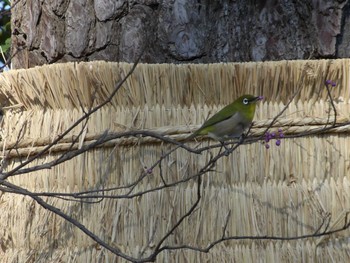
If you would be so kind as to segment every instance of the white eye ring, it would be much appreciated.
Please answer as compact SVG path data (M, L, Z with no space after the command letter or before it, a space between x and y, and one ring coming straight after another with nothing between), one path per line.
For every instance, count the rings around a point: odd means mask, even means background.
M243 104L247 105L249 102L250 101L246 98L243 99Z

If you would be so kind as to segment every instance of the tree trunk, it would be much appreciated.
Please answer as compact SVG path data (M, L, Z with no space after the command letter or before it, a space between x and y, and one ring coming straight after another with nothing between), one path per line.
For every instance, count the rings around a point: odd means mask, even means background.
M233 0L20 0L13 7L12 13L12 64L14 68L29 68L37 65L68 61L90 61L90 60L127 61L134 62L141 54L141 61L147 63L213 63L214 62L281 60L281 59L291 59L327 58L328 57L348 57L350 53L350 5L346 1L326 1L327 0L299 1L299 0L291 0L291 1L265 0L265 1L233 1ZM225 159L225 165L218 164L217 167L208 166L208 171L216 172L227 175L223 181L229 184L222 195L219 192L210 192L203 182L203 194L204 197L207 192L208 199L202 198L201 205L206 206L213 197L221 201L217 211L223 208L223 214L211 216L207 221L205 212L194 206L191 215L203 214L203 217L188 218L188 227L193 227L198 223L195 222L199 218L201 221L196 229L196 236L193 237L197 244L206 248L207 244L213 244L217 240L215 235L208 235L214 238L210 240L201 237L201 230L204 233L211 231L205 228L212 225L210 222L215 222L215 228L210 229L222 229L223 233L212 233L224 238L226 234L235 236L235 233L230 232L229 220L235 222L231 229L249 236L250 231L242 231L241 222L245 223L244 220L236 220L236 218L251 218L247 225L249 227L255 225L252 233L259 233L262 241L267 232L277 238L281 231L292 235L297 232L299 237L302 234L289 225L279 222L279 219L271 220L263 216L269 213L279 213L281 221L296 223L297 226L305 227L316 235L333 230L341 221L339 218L345 217L345 223L348 219L345 206L338 217L336 213L327 212L328 210L323 208L321 200L326 200L325 192L318 192L310 194L310 198L305 199L302 197L302 202L293 202L299 198L293 199L295 192L296 196L302 196L302 193L313 189L316 181L320 179L312 177L304 178L301 170L296 169L295 175L293 169L287 169L294 165L294 162L284 164L287 166L283 166L283 174L276 176L277 179L270 177L270 173L276 171L275 165L279 162L270 157L260 162L265 164L253 171L268 171L265 175L263 172L249 181L248 172L240 172L244 170L239 167L240 164L246 165L246 159L256 161L256 148L247 148L245 151L252 154L252 157L247 158L243 150L243 157L238 154L234 157L234 160L238 160L236 164L230 166L230 159ZM110 126L118 132L121 130L137 127L144 127L144 120L142 116L167 116L171 105L165 103L162 104L158 101L176 102L175 96L180 100L187 100L188 104L175 112L180 112L181 117L157 121L158 124L146 126L145 129L163 128L174 120L180 123L186 123L181 121L183 116L189 122L193 119L187 119L187 115L191 115L196 108L200 113L193 115L202 117L195 118L204 119L208 117L212 109L210 105L195 103L190 99L195 97L192 88L197 88L198 94L203 94L203 98L200 99L206 102L209 101L212 103L238 92L245 90L240 81L250 84L252 90L274 90L271 101L264 102L261 113L265 111L271 115L263 119L271 119L271 116L279 116L269 109L280 109L283 100L278 101L280 95L278 93L287 94L289 99L289 91L292 95L294 92L290 87L299 88L299 86L307 86L304 94L304 99L299 101L297 96L294 97L290 108L295 112L303 112L304 101L312 103L315 99L310 100L310 96L305 96L309 91L313 92L316 85L323 83L323 77L337 76L339 79L330 78L328 81L337 81L339 86L344 86L346 75L334 70L334 72L328 71L330 63L327 62L328 69L324 65L314 74L311 66L310 71L306 70L304 75L314 75L322 70L326 73L320 78L314 77L313 83L308 78L299 83L296 77L299 74L299 68L295 67L297 73L292 74L290 69L283 71L279 77L277 73L269 81L264 81L263 85L259 87L261 76L266 76L267 80L275 69L269 68L264 71L241 71L246 73L231 78L224 77L225 74L217 74L207 70L196 76L187 77L196 71L190 70L185 75L170 75L163 74L161 77L160 71L152 71L152 81L143 79L141 73L134 78L135 85L141 87L138 89L125 88L126 95L119 100L125 102L125 105L106 101L107 110L101 112L95 119L99 121L81 130L81 137L70 136L69 140L63 142L71 148L74 144L68 145L67 141L84 142L85 138L99 138L91 137L89 129L104 122L107 129L101 128L101 138L104 138L109 131ZM37 75L38 82L24 79L19 73L12 78L20 83L15 87L5 84L3 86L9 88L9 91L3 94L11 94L14 90L17 96L33 103L33 107L25 113L29 115L13 114L5 114L5 123L10 127L4 134L12 134L14 132L10 125L19 128L19 136L14 136L17 140L11 150L14 154L19 152L18 149L22 131L24 134L39 122L48 124L58 131L47 134L44 141L51 141L57 134L63 134L58 128L69 127L71 120L78 118L76 114L89 117L90 115L85 114L89 104L98 103L103 96L113 94L112 92L104 92L104 89L98 89L107 85L103 84L103 77L116 76L119 73L114 69L105 75L100 70L96 75L102 78L86 77L91 72L87 68L71 75L80 80L76 82L72 81L72 92L65 85L66 91L60 90L61 86L55 86L55 90L46 85L54 84L59 76L66 76L62 79L64 84L75 78L71 78L62 73L55 75L49 82L44 76L50 76L50 71L45 71L43 75ZM84 224L99 232L96 235L105 238L107 244L111 244L119 250L119 243L113 241L119 238L118 228L111 225L111 229L116 229L110 236L110 228L95 223L101 221L108 222L109 218L113 218L115 226L120 223L122 229L126 234L121 234L123 237L129 236L128 230L138 224L138 215L143 212L134 208L140 206L143 209L147 208L147 202L156 206L160 205L164 195L175 199L184 193L189 195L191 201L194 200L196 195L200 199L201 194L199 190L202 188L200 179L196 186L190 181L190 191L198 189L196 194L194 192L187 192L187 188L176 185L181 190L178 195L165 191L154 196L155 199L145 199L142 194L139 198L125 199L120 202L107 213L102 215L97 213L93 208L86 206L82 203L69 207L73 219L76 216ZM262 252L266 258L278 258L278 254L283 258L285 254L293 260L293 255L297 255L296 251L303 251L303 254L297 258L308 258L309 254L311 257L320 257L325 263L327 259L323 259L320 255L329 255L333 258L333 254L329 251L340 251L337 242L344 242L337 236L330 242L330 250L327 250L326 244L329 234L309 242L312 239L296 241L290 247L276 241L268 241L270 244L257 240L254 244L243 240L243 243L233 243L237 245L237 250L232 249L232 247L223 243L222 245L217 244L220 249L219 252L211 252L211 259L222 255L224 259L234 257L240 258L240 254L234 251L250 251L263 260ZM146 253L157 248L159 252L166 248L168 240L174 240L174 249L178 244L181 244L183 237L174 232L158 244L163 245L158 247L154 241L165 231L167 233L169 226L175 225L178 231L183 231L181 216L186 212L176 213L182 209L187 209L190 202L181 201L186 199L179 198L180 201L172 203L172 208L165 201L159 216L139 224L140 233L147 233L142 238L147 241L138 243L138 239L132 230L129 234L136 238L121 245L120 249L138 257L146 257ZM145 166L143 160L140 159L138 166L124 166L129 167L131 172L122 167L124 164L114 164L114 160L137 159L154 151L141 147L129 152L126 148L115 145L111 155L108 151L105 155L91 155L98 168L93 168L99 171L95 173L102 177L95 181L98 182L98 189L104 189L104 186L109 187L109 178L114 176L108 176L109 167L106 168L106 173L102 165L96 161L108 155L108 167L111 162L114 170L115 165L116 174L123 174L126 180L118 178L118 182L127 182L134 169L137 175L139 170L141 174L148 173L155 181L154 185L164 185L165 190L170 184L167 184L162 175L161 164L159 161L159 178L153 172L158 169L157 165L153 170ZM73 241L76 248L67 246L66 257L74 258L72 255L81 255L88 259L89 255L97 255L102 263L104 250L100 246L91 243L80 249L78 242L71 238L73 236L78 239L80 236L73 234L66 225L61 228L47 226L44 231L37 231L36 233L43 233L43 245L46 239L50 241L43 251L40 251L41 257L46 257L47 251L56 250L55 252L63 255L61 248ZM304 155L325 165L323 171L322 168L316 168L327 176L329 171L330 182L338 185L344 184L344 189L348 186L347 180L343 182L340 180L335 183L331 167L336 167L336 164L331 157L335 148L339 158L333 156L336 159L346 158L346 146L343 152L335 147L332 137L320 137L315 144L316 146L296 153L295 160L303 160ZM168 159L165 157L164 162L168 162L169 171L167 173L172 176L173 174L170 170L176 165L184 170L184 179L198 161L190 162L182 156L178 163L179 154ZM26 248L30 248L31 256L42 244L35 246L31 243L30 238L20 240L23 243L17 242L20 239L14 235L14 238L9 234L3 240L0 238L0 247L4 252L8 250L13 239L17 245L26 243ZM291 191L286 193L281 191L275 196L283 197L270 202L264 200L268 192L278 193L274 185L283 185L283 187L299 184L298 180L303 180L303 188L298 192L294 186L290 187ZM303 217L298 218L299 213L304 215L301 210L309 207L320 213L314 216L322 220L321 224L316 223L318 219L314 221L315 225L309 224L309 219ZM331 102L329 107L323 108L324 100L320 103L322 111L330 115L320 120L327 119L327 122L333 120L331 109L334 106L334 114L336 118L336 106L348 106L347 103L333 103L330 96L324 98L330 99ZM204 91L212 89L212 86L218 83L218 87L233 80L235 89L226 86L227 91L220 94L213 89L215 92L209 94ZM81 166L77 166L80 169L79 178L85 178L86 171L92 169L90 165L84 166L91 160L81 156ZM322 157L313 154L319 148L317 144L324 139L328 144L325 153L322 153ZM242 203L237 196L249 199L249 204L244 206L250 208L241 213L242 209L236 214L240 216L234 217L235 209L242 207ZM27 228L27 224L32 222L31 216L36 210L28 206L27 220L24 220L24 224L19 224ZM171 255L178 255L174 258L182 258L182 255L177 253L176 250L167 250L162 255L165 259L171 258ZM263 228L267 223L276 222L277 233ZM72 107L62 106L58 103L68 101L69 96L74 97ZM285 147L289 149L288 156L294 154L293 150L299 147L299 142L290 142L296 148ZM63 171L68 171L68 169L57 169L63 176L55 175L63 181L67 178ZM31 109L39 108L43 120L35 116ZM188 79L176 85L168 85L177 76L180 80ZM231 191L230 184L235 185L235 195L227 195L228 198L221 198ZM141 177L140 183L153 185L152 181L145 177ZM33 220L33 226L39 221L43 226L47 221L42 219L36 214L36 218L41 220ZM309 109L313 107L307 106L305 111L305 118L311 119ZM329 201L329 211L337 211L332 203L334 198ZM22 92L26 87L23 87L22 83L32 86L28 93ZM330 188L333 197L339 192L347 192ZM9 98L3 95L5 103L14 102L13 98ZM133 94L140 94L140 100L131 100ZM251 185L256 185L262 191L255 193ZM266 185L260 185L257 183L260 179L270 183ZM320 183L320 190L329 177L322 179ZM130 210L131 212L125 216L120 216L123 213L118 211ZM111 90L115 87L115 82L111 78L106 83L112 83ZM255 81L244 81L252 75L255 76ZM91 217L98 216L100 221L89 221ZM154 93L146 90L156 84ZM331 136L345 140L344 136L336 134ZM33 138L34 142L42 142L42 137ZM129 187L133 195L133 189L138 189L139 185ZM334 261L337 261L343 254L336 254ZM106 122L100 121L102 115L106 115ZM204 157L212 160L213 156L210 153ZM240 180L230 177L231 173L235 176L239 175ZM330 94L330 90L323 87L323 92ZM315 123L304 125L313 129ZM335 93L336 94L349 94L342 89L336 89L345 93ZM337 220L335 226L331 220L331 216ZM205 257L197 257L198 261L205 261ZM146 106L144 107L137 102L143 100ZM82 103L84 99L91 98L88 103ZM290 128L289 120L285 122L288 130ZM163 154L163 150L156 149L155 152ZM45 179L43 185L52 185ZM236 198L227 202L229 197L236 196ZM206 162L200 159L198 162L201 165ZM153 101L146 98L153 97L157 99ZM340 102L342 98L340 96L335 96ZM25 147L29 151L34 150L28 146ZM106 261L110 260L109 255L106 254ZM164 94L168 94L168 98L165 101ZM23 120L23 128L18 120ZM21 179L24 180L24 184L32 180ZM35 179L32 187L37 187ZM254 218L262 218L262 223ZM188 259L184 252L183 260ZM53 188L59 192L67 191ZM288 82L287 85L281 85L282 82ZM157 111L151 107L163 109ZM26 103L15 103L20 106ZM283 163L283 152L280 155ZM172 177L169 181L178 180ZM349 242L345 241L344 249ZM91 249L90 254L84 252ZM3 141L8 142L7 138L3 138ZM121 111L126 117L121 117ZM145 159L155 156L145 156ZM75 178L71 177L73 183L75 182ZM339 200L344 200L342 197L337 197ZM57 123L50 119L59 120ZM298 124L298 128L305 124ZM208 186L212 179L208 179ZM315 117L318 123L319 116ZM325 129L331 126L324 125ZM34 146L26 141L27 145ZM251 185L244 182L253 182ZM67 234L58 230L67 231ZM145 247L137 244L146 244ZM74 84L80 88L75 89ZM86 96L80 96L78 94L85 94ZM15 116L19 115L17 122ZM237 206L235 200L241 205ZM234 68L230 69L230 75ZM30 120L22 116L28 116ZM248 260L249 257L241 257ZM18 256L18 258L29 258ZM274 83L274 86L267 84ZM66 116L61 109L64 109ZM199 171L206 171L200 168ZM68 187L69 190L75 187ZM305 207L304 204L310 201ZM77 207L77 210L70 209ZM206 109L204 114L202 109ZM335 119L334 124L338 124ZM259 199L261 195L264 199ZM29 229L34 229L31 225ZM225 208L227 203L230 205ZM56 93L52 91L61 91ZM119 124L122 128L117 127ZM14 217L8 216L11 219Z
M199 0L140 0L136 1L116 0L52 0L48 1L38 0L20 0L13 8L12 21L13 40L12 44L13 64L14 68L25 68L55 62L99 60L132 62L143 51L141 61L149 63L179 63L188 62L201 63L237 61L235 62L330 57L348 57L350 52L349 17L350 6L344 1L315 0L311 1L280 1L276 0L254 1L235 1L223 0L219 1ZM346 15L342 19L344 11Z

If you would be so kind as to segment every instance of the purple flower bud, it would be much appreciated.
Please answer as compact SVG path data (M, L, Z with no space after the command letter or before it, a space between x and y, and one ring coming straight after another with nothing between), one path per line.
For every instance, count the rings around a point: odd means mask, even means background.
M259 100L263 100L265 98L263 96L259 96L258 99Z
M283 133L282 132L279 134L279 138L284 138L285 137Z
M153 170L151 168L147 168L147 166L144 166L144 169L146 173L151 174L153 173Z
M271 137L270 133L268 132L266 132L265 135L265 142L268 143L270 141Z
M281 142L280 138L279 140L278 138L276 141L276 146L280 146Z
M336 82L333 82L332 80L331 85L333 87L337 86L336 85Z
M325 83L326 85L330 85L332 81L330 80L326 80Z
M276 137L276 133L274 132L271 133L271 138L275 138Z
M265 146L266 149L269 149L270 147L270 145L266 143Z
M281 133L284 131L280 128L278 128L278 132Z

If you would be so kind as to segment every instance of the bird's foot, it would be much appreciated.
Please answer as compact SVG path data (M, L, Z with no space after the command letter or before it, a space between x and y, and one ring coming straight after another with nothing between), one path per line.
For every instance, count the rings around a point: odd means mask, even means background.
M227 156L230 154L230 148L227 147L223 141L220 141L221 145L222 145L220 151L221 153L221 149L224 148L225 148L224 155Z
M242 133L242 134L239 138L238 143L241 144L242 144L247 136L246 134Z

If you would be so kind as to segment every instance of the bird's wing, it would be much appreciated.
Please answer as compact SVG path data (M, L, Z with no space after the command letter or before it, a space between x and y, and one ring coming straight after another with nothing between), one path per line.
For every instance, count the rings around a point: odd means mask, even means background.
M236 107L232 107L232 105L228 105L222 109L217 113L207 120L201 127L198 131L206 129L206 128L216 124L217 123L225 120L232 117L235 113L237 113Z

